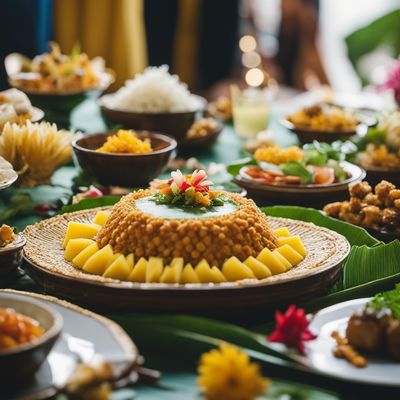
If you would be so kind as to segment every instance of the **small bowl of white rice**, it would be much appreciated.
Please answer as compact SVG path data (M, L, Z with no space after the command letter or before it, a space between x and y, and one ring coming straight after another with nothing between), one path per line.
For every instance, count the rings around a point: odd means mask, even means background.
M207 103L204 98L190 93L186 84L182 83L177 75L170 74L166 65L158 67L149 67L141 74L136 74L134 78L125 82L124 86L114 93L102 96L99 100L99 105L104 119L111 124L119 124L126 128L161 132L169 134L179 140L185 137L186 133L196 119L197 115L203 113Z

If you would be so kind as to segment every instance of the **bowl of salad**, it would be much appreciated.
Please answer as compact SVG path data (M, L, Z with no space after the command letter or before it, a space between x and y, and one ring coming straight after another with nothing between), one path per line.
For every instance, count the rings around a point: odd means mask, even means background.
M328 200L345 198L348 192L348 186L363 180L366 174L364 170L358 166L345 161L340 151L327 143L313 142L302 147L294 146L283 148L276 145L258 148L252 157L230 165L227 170L234 176L235 182L247 190L249 196L262 203L276 204L309 205L317 206L322 205L324 201Z

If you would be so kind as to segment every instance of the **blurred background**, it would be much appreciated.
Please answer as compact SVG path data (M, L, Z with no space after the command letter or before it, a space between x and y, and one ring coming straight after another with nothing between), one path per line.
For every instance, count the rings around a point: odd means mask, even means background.
M90 57L103 56L108 66L115 70L117 79L111 90L121 87L122 83L149 65L169 64L171 71L178 74L191 90L212 99L226 92L229 83L236 82L255 86L262 85L266 78L274 78L284 87L304 90L327 84L336 91L357 92L362 86L384 82L388 69L400 52L400 0L394 0L262 0L10 0L2 0L2 22L0 26L2 41L0 49L2 59L11 52L19 52L31 57L47 51L49 41L54 40L60 44L62 51L68 54L77 42ZM0 89L8 87L3 62L0 71Z

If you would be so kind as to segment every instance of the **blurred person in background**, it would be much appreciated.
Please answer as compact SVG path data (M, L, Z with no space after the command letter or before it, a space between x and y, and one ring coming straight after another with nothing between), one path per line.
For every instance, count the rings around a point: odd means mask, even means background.
M301 89L309 88L310 82L326 84L327 80L316 45L318 30L318 0L310 0L117 0L2 0L2 8L5 22L0 27L4 44L1 49L2 59L11 52L18 51L31 57L45 51L49 40L54 40L60 44L62 51L69 53L76 42L90 57L103 56L108 67L115 69L117 78L114 89L149 65L168 64L192 90L213 97L227 90L228 84L233 81L243 81L243 66L241 62L238 41L243 34L252 34L257 40L257 50L261 56L261 66L281 83ZM0 85L5 86L6 77L3 68ZM275 42L275 46L268 45L268 38ZM15 32L14 26L21 27Z

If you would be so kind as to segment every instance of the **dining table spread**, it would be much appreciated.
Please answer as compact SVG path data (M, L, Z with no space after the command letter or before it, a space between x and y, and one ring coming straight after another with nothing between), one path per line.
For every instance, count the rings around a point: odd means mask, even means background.
M112 310L92 310L106 316L118 323L133 339L145 361L143 366L162 371L162 377L156 383L148 384L145 379L136 384L115 391L112 398L116 400L131 399L143 399L182 400L198 398L197 377L196 370L197 364L193 362L192 348L184 346L188 341L183 336L181 345L172 341L168 343L168 336L159 324L170 319L179 322L179 316L162 316L155 314L134 314L126 312L118 313ZM358 393L367 396L360 388L344 382L339 384L323 374L308 374L305 368L288 369L276 362L269 364L269 355L259 356L264 362L266 377L271 373L280 378L270 383L269 392L273 398L298 399L355 399ZM58 169L53 176L51 185L42 185L31 188L21 188L11 187L0 193L0 213L7 208L7 199L17 193L28 193L34 204L46 205L54 203L61 199L67 199L74 195L73 180L80 172L75 159L68 164ZM246 156L243 147L245 140L237 135L232 123L224 123L222 132L214 144L198 152L182 154L184 158L194 157L204 166L214 163L228 165ZM98 105L94 99L88 99L75 109L71 117L71 129L84 135L107 131L108 127L102 118ZM272 102L269 128L273 133L276 141L280 146L285 147L298 144L298 138L279 121L287 112L287 100ZM274 314L270 311L257 316L257 323L252 322L251 316L238 322L237 329L241 326L265 336L272 331L274 324ZM49 295L25 272L21 269L17 280L11 285L12 289ZM8 224L22 231L28 226L46 218L36 211L26 214L18 215L7 220ZM289 381L294 382L298 390L292 397L286 394L279 398L279 393L287 393L285 383ZM202 325L201 316L195 323ZM314 386L313 390L306 384ZM259 206L266 205L261 202ZM208 349L205 345L204 352Z

